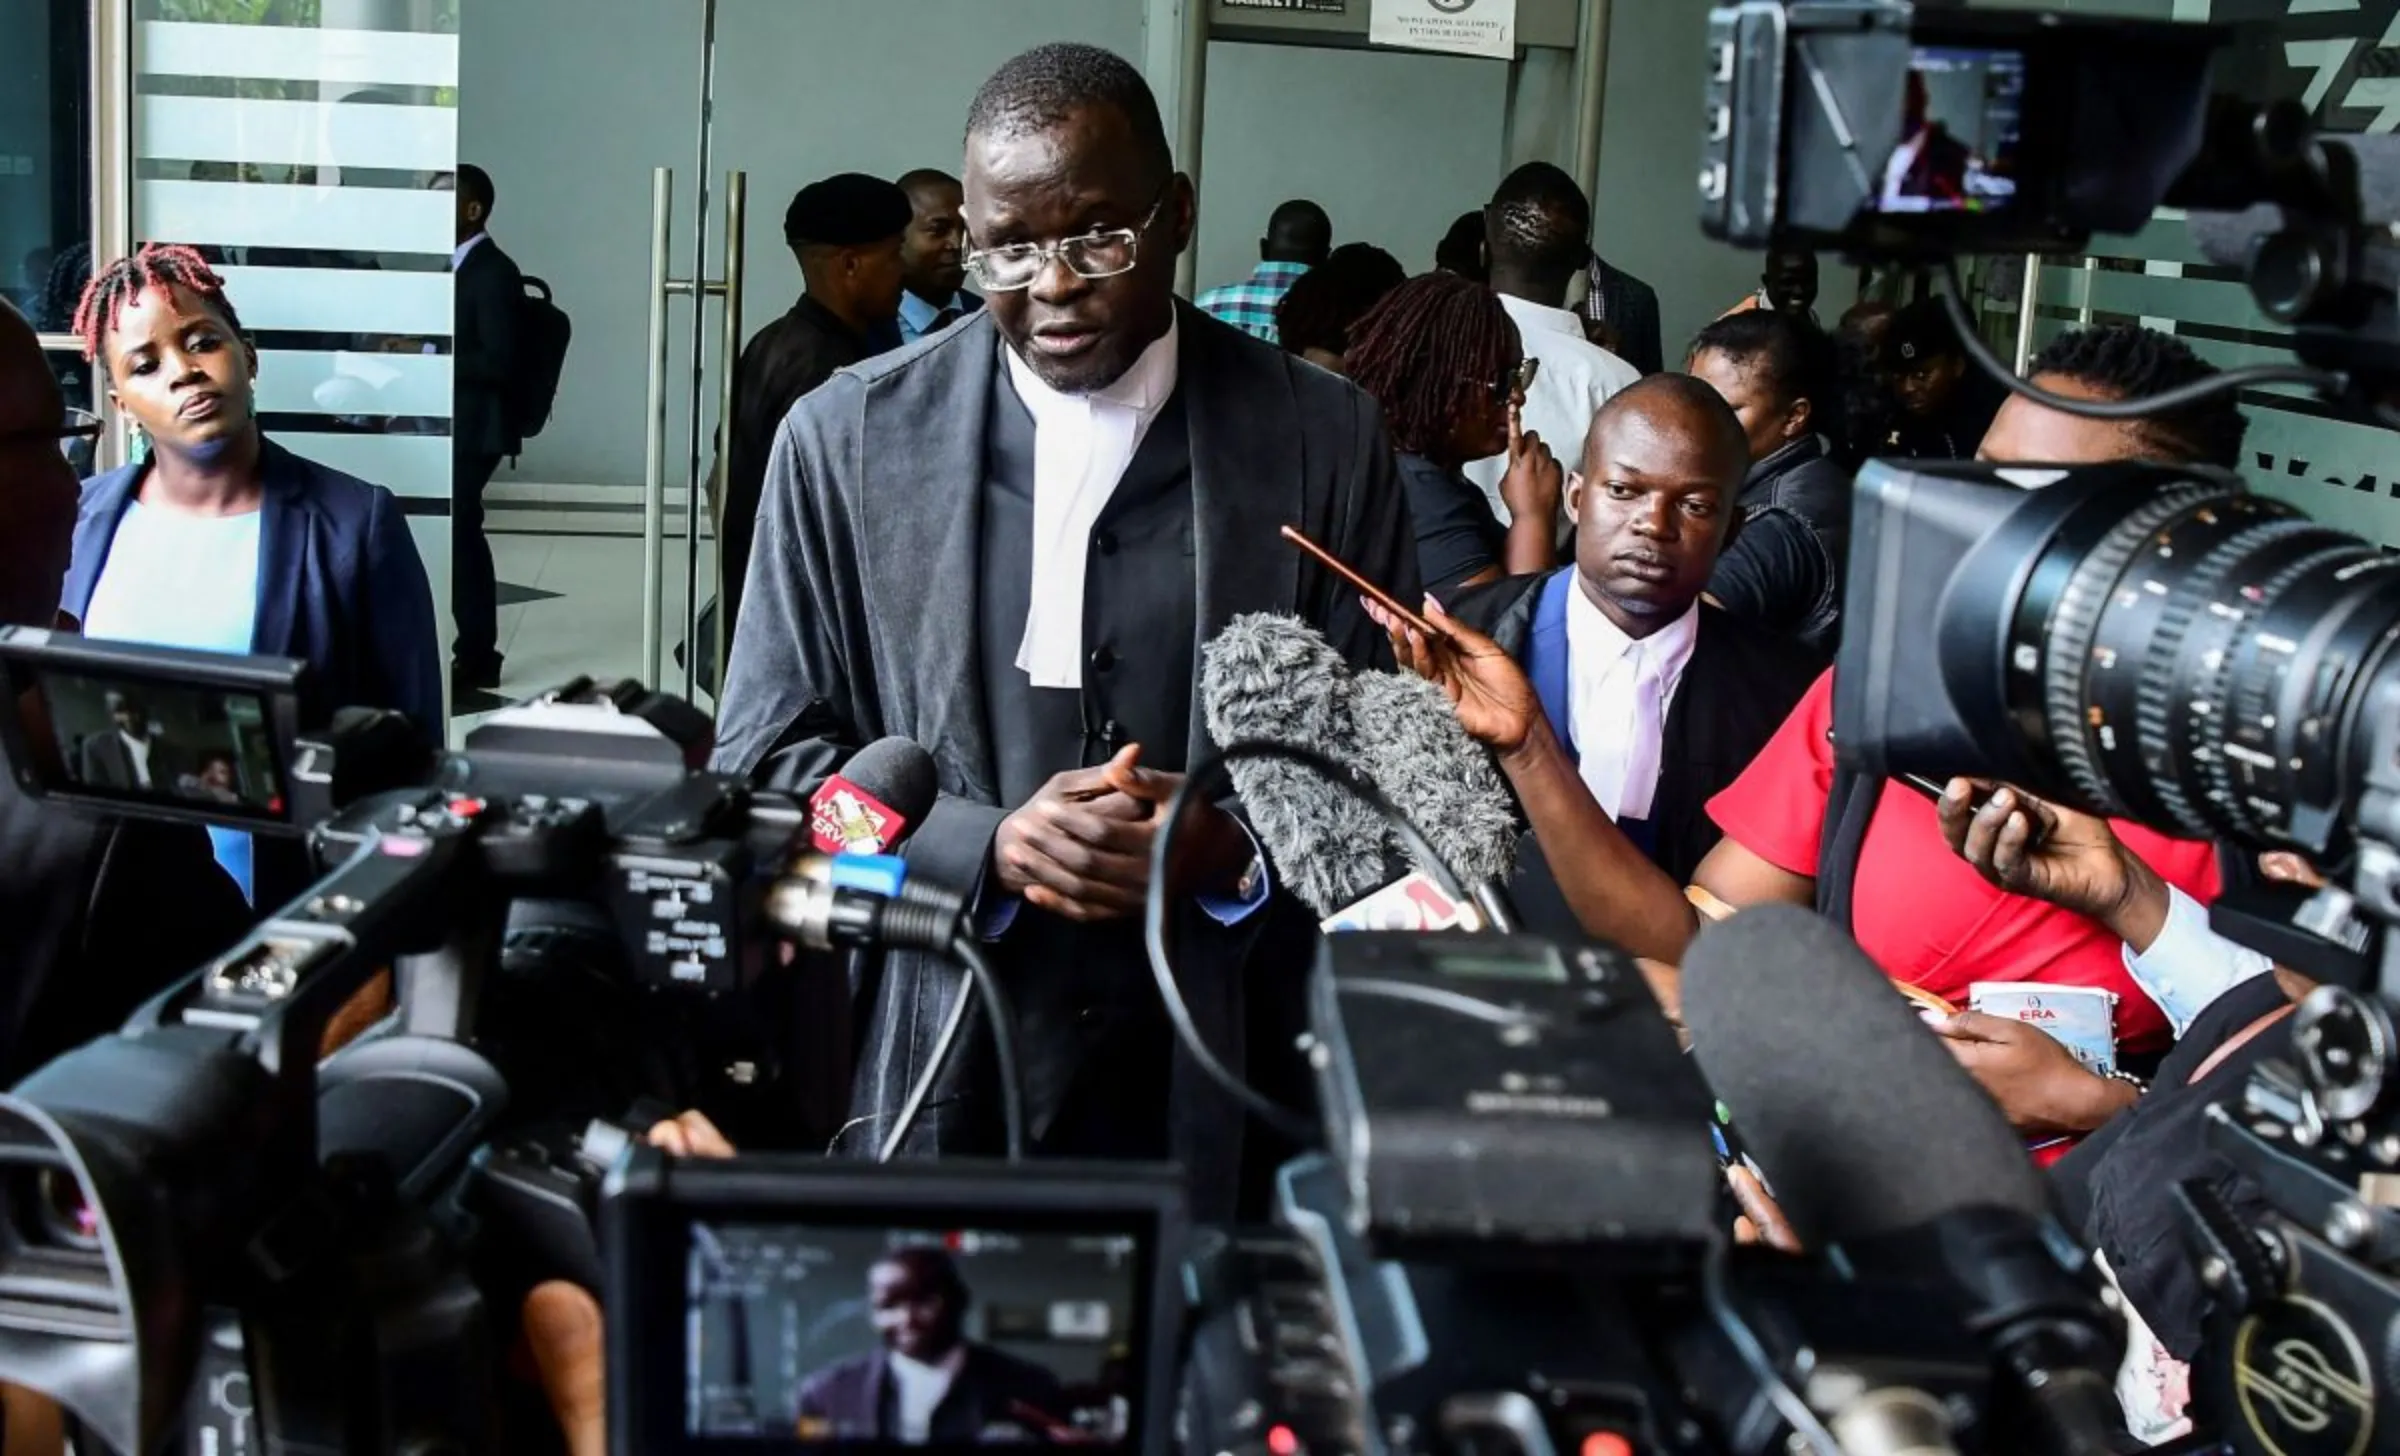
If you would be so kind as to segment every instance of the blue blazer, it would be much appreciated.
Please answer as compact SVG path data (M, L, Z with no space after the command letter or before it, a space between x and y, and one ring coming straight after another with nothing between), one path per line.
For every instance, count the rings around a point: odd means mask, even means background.
M441 655L430 583L397 499L391 492L310 461L263 440L260 464L263 484L258 606L251 651L300 658L311 665L309 691L302 705L303 727L321 727L338 708L356 706L403 712L432 746L442 743L445 730ZM85 481L62 607L80 619L85 614L144 468L139 463Z

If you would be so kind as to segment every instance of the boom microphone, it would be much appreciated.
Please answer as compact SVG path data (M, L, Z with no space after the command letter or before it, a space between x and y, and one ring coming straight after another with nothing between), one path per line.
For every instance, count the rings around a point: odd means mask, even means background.
M1702 928L1683 965L1684 1016L1701 1069L1734 1118L1796 1230L1810 1247L1909 1228L1957 1209L1988 1204L2038 1216L2047 1211L2038 1177L2003 1115L1856 944L1815 914L1790 906L1762 906Z
M1200 687L1206 728L1220 749L1245 741L1309 748L1356 767L1358 738L1352 712L1350 668L1315 629L1293 617L1262 613L1236 617L1204 647ZM1246 759L1229 765L1229 774L1281 882L1321 915L1329 915L1376 888L1385 878L1385 828L1375 811L1347 790L1300 766Z
M1787 905L1752 908L1702 930L1683 966L1684 1013L1702 1069L1744 1133L1797 1232L1812 1247L1841 1242L1856 1268L1930 1272L1957 1298L1961 1324L1983 1338L2005 1380L2001 1423L2021 1433L1991 1447L2103 1456L2115 1407L2111 1383L2123 1350L2123 1330L2105 1305L2090 1263L2051 1220L2042 1183L2001 1113L1853 941L1813 913Z
M1518 921L1504 888L1514 874L1519 831L1510 794L1489 753L1470 739L1441 689L1414 675L1368 672L1353 679L1352 705L1360 760L1378 788L1421 829L1456 877L1470 888L1491 930L1513 931Z

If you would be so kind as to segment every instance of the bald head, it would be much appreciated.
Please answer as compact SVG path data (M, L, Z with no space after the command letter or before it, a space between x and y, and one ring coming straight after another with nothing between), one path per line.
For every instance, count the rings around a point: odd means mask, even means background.
M57 432L64 415L64 400L29 323L9 305L0 302L0 624L50 626L55 618L72 540L79 484L62 454Z
M1688 374L1663 373L1647 376L1610 397L1595 417L1587 441L1584 470L1588 474L1605 467L1598 465L1616 431L1626 429L1675 437L1695 468L1710 471L1737 487L1748 467L1748 444L1737 415L1713 386Z
M1580 473L1570 488L1569 505L1577 524L1576 561L1579 588L1620 630L1639 640L1678 620L1698 601L1714 568L1749 461L1748 441L1736 415L1712 386L1686 375L1662 374L1648 377L1614 395L1594 419Z

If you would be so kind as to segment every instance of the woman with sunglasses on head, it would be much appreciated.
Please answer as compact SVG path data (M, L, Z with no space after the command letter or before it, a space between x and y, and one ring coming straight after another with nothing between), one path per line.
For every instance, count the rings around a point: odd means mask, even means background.
M1380 402L1414 518L1420 569L1428 591L1438 596L1502 577L1547 571L1557 563L1556 526L1564 490L1564 470L1538 434L1521 428L1525 357L1515 324L1489 289L1453 275L1430 273L1392 291L1353 331L1346 362L1353 381ZM1509 463L1500 488L1514 523L1504 528L1462 468L1467 462L1505 453Z
M153 245L99 272L88 286L74 322L89 355L106 370L111 397L150 442L147 459L85 482L63 607L93 637L202 650L298 657L313 668L303 727L321 727L337 708L389 708L406 715L429 746L441 742L444 727L440 656L429 582L398 501L390 491L304 460L263 437L254 393L258 361L217 273L191 248ZM264 891L254 883L247 835L219 835L219 858L253 896L285 889L280 872Z

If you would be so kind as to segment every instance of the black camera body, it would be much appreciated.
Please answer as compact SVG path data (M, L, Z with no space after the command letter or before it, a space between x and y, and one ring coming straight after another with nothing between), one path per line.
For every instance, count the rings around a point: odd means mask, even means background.
M1829 247L1879 257L1925 261L1967 252L2073 252L2095 231L2135 232L2203 146L2212 56L2224 32L2192 25L1985 11L1893 0L1749 0L1711 10L1705 153L1699 186L1703 232L1739 246Z

